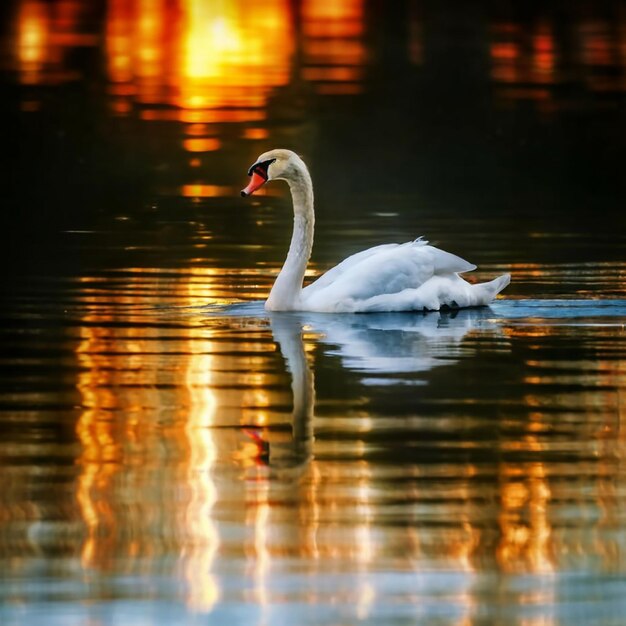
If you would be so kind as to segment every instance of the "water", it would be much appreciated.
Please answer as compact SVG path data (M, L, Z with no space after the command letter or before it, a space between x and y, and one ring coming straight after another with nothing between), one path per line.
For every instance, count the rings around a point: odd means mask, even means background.
M581 2L515 10L500 5L440 8L439 3L393 3L393 8L351 2L142 3L25 0L4 5L2 121L11 156L4 188L0 326L0 621L4 624L488 624L621 624L626 613L626 491L624 417L626 402L626 229L620 160L623 143L623 5L609 2L592 8ZM316 241L309 279L359 248L422 236L478 264L477 281L509 270L513 282L490 308L442 313L353 315L267 314L261 305L283 260L291 227L290 200L278 183L254 199L238 198L248 167L261 151L279 144L297 148L311 165L317 196Z

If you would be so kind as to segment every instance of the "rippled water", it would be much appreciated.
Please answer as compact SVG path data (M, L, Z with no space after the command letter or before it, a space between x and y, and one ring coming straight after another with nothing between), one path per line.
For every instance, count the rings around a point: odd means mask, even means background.
M87 276L34 278L15 288L15 309L4 315L2 330L1 459L4 488L0 497L3 623L168 623L234 620L243 623L403 623L423 619L455 623L493 619L569 623L574 619L617 623L623 613L626 539L623 417L625 408L626 299L503 299L489 308L448 313L352 315L266 314L255 296L269 287L267 273L216 267L200 271L128 268ZM588 266L575 270L582 290L597 282L621 290L624 265ZM569 284L570 269L543 267L541 283ZM520 272L518 289L539 289ZM222 300L250 299L240 304L219 304Z
M251 2L244 18L241 3L132 3L40 2L8 2L4 46L2 122L17 144L3 210L0 328L0 621L3 625L250 624L621 624L626 613L626 438L626 233L620 165L624 63L618 51L624 15L615 2L594 10L577 1L563 19L549 9L469 11L410 2L389 10L357 2ZM263 302L282 263L291 226L289 201L280 185L249 201L236 195L256 154L275 144L301 147L313 172L317 194L316 243L307 281L359 248L421 236L478 264L477 281L509 270L513 282L490 308L439 313L345 315L264 313ZM207 19L212 25L211 48L201 36Z

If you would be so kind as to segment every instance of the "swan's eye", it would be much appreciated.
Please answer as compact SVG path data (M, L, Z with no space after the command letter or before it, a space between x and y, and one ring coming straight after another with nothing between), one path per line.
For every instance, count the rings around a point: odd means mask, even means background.
M250 176L254 173L260 176L267 181L268 177L268 169L271 163L272 163L277 159L270 159L262 162L258 162L252 165L248 171L248 176Z

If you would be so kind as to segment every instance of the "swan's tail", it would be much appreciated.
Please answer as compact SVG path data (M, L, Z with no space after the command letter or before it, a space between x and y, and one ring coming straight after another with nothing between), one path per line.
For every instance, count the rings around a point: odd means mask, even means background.
M471 286L473 299L475 301L475 305L488 305L510 282L510 274L504 274L488 282L476 284Z

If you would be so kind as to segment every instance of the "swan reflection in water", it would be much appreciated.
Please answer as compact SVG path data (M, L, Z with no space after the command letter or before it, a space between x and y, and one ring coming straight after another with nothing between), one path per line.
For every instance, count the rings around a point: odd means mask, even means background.
M414 314L400 313L354 314L274 313L268 315L272 333L290 373L293 398L292 436L286 441L268 443L256 433L250 433L263 448L263 459L272 469L304 468L312 456L315 386L314 375L306 356L303 334L305 328L314 332L320 336L319 342L326 346L325 354L338 356L344 368L362 374L361 383L366 385L413 384L424 384L424 380L406 374L425 373L437 367L454 364L462 356L467 356L471 349L463 345L463 340L470 331L477 329L497 331L498 326L491 320L493 313L488 307Z

